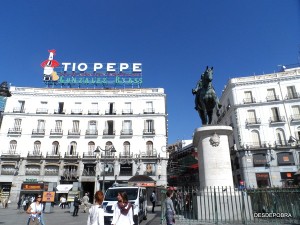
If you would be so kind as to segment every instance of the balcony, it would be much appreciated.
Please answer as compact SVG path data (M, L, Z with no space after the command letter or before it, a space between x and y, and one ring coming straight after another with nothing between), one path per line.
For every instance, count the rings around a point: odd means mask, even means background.
M132 136L133 134L133 130L131 129L122 129L120 133L121 136Z
M143 131L143 135L151 135L149 136L155 135L155 129L144 129Z
M21 135L22 131L22 129L20 128L9 128L8 133L10 135Z
M92 151L87 151L89 152L84 152L83 155L83 159L96 159L96 154Z
M40 170L34 169L26 168L25 175L35 175L39 176L40 174Z
M300 114L293 114L295 115L291 115L291 122L299 122L300 120Z
M55 109L54 112L54 114L65 114L65 110L61 109Z
M256 102L255 98L246 98L244 99L243 100L244 105L245 104L256 103Z
M43 175L48 176L58 176L59 174L59 170L52 169L48 169L46 170L45 168L45 174Z
M46 159L60 159L60 153L55 154L54 152L47 152L46 157Z
M143 112L145 114L154 114L155 112L154 108L146 108L148 109L144 109Z
M71 109L71 114L80 115L82 115L82 111L84 110L81 109Z
M25 109L21 107L14 107L13 109L13 113L25 113Z
M3 152L1 155L1 159L16 159L20 158L20 153L18 152L14 149L11 149L6 152Z
M270 117L270 118L269 120L270 124L279 123L285 123L286 121L284 116L279 116L277 117Z
M36 150L35 150L31 152L28 152L27 157L27 159L42 159L43 157L41 152Z
M14 175L16 171L16 169L12 168L7 169L3 168L2 167L1 174L2 175Z
M68 130L68 136L80 136L81 130L75 130L71 129L73 130Z
M112 110L105 110L105 115L116 115L116 110L114 109Z
M78 153L68 154L70 153L66 153L65 152L64 159L77 159L78 157Z
M272 96L267 96L266 98L267 102L278 101L279 101L279 95L274 95Z
M158 155L157 154L156 150L147 150L143 152L141 152L141 157L144 158L157 158Z
M246 126L251 126L260 125L261 123L260 118L249 118L247 119L246 120Z
M97 109L89 109L88 111L88 115L99 115L99 110Z
M289 143L285 140L276 140L274 144L276 148L277 146L277 148L280 147L290 147Z
M295 92L293 93L291 93L286 96L286 98L287 100L292 99L296 99L300 98L300 94Z
M50 132L50 136L62 136L63 134L63 130L61 129L51 129Z
M91 129L87 129L85 135L90 137L93 136L98 136L98 130Z
M44 136L45 134L45 129L33 129L32 131L32 135L39 136Z
M133 153L128 153L130 152L126 153L120 153L119 156L120 159L124 159L133 158Z
M37 108L36 110L36 114L48 114L48 109L44 108Z
M133 114L133 110L131 109L123 109L122 112L123 115L126 115Z
M267 147L266 143L256 142L246 142L248 143L244 143L244 148L247 149L258 149L263 148L263 149L267 148Z
M114 136L115 134L115 130L111 130L105 129L103 131L103 135L108 136Z

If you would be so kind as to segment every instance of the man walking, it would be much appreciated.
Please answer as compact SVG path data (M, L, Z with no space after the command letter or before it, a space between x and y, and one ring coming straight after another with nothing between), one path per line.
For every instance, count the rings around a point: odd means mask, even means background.
M79 204L80 206L81 202L79 198L78 199L78 195L76 195L74 199L74 207L73 216L78 216Z
M154 213L154 211L156 200L156 196L155 191L154 189L150 197L150 201L152 202L152 213Z
M82 198L84 206L84 213L86 213L86 211L88 208L89 204L89 200L88 193L85 193L85 196Z

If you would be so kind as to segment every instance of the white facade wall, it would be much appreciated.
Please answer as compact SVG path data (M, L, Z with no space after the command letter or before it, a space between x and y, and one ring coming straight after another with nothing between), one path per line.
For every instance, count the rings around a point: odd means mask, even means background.
M241 176L235 180L238 186L238 180L246 180L246 186L257 186L256 173L269 173L271 186L282 186L284 182L281 172L296 172L299 165L299 150L297 141L291 145L287 142L291 136L299 141L300 119L299 115L293 107L300 107L300 68L295 68L281 72L264 75L234 78L229 81L220 99L222 105L221 116L214 118L214 124L232 125L234 132L230 139L231 152L234 168L234 176L239 175ZM294 159L294 165L286 166L279 166L277 155L282 152L292 152ZM268 168L253 166L253 154L264 153L267 155L267 161L271 166ZM290 87L294 88L294 96L287 92ZM274 89L274 98L268 93L268 89ZM238 157L239 167L237 170L236 167L236 157ZM278 113L275 117L274 110L273 108L278 108ZM252 99L248 101L250 91L252 95ZM253 118L251 111L255 113L255 121ZM258 134L259 139L256 138L253 133ZM278 132L282 133L278 138Z
M85 161L84 154L88 153L88 142L94 142L95 148L99 146L104 149L107 142L111 142L116 150L114 162L114 176L106 176L106 180L114 181L115 179L125 181L136 174L143 174L147 163L157 164L155 172L151 177L156 181L157 186L166 185L166 156L165 147L167 143L167 125L166 96L162 88L144 89L67 89L35 88L11 87L12 97L8 98L3 116L3 120L0 132L0 149L2 160L2 172L5 164L13 164L19 168L19 176L5 175L0 177L0 182L18 182L14 191L19 192L22 181L30 178L45 182L59 182L64 166L72 164L64 159L65 154L70 154L70 145L72 141L77 143L76 153L78 157L73 163L78 163L77 172L80 181L90 181L95 183L95 190L99 187L96 178L81 178L85 163L95 163L95 160ZM53 154L52 145L55 141L59 142L60 166L59 176L45 176L43 169L52 163L46 156ZM132 157L126 161L132 163L132 176L119 177L120 163L125 161L120 159L120 154L124 154L124 142L129 142ZM27 160L28 153L33 154L35 141L41 142L41 161ZM25 167L30 164L42 164L39 176L33 176L25 175ZM33 130L38 128L38 120L45 120L45 133L41 135L33 135ZM131 122L132 135L121 135L124 120ZM85 131L89 130L89 121L96 121L96 128L99 134L87 136ZM62 121L62 135L51 135L51 130L55 130L56 119ZM79 121L80 135L68 135L69 130L73 129L73 120ZM113 121L113 129L116 135L104 135L103 131L107 128L106 121ZM16 119L22 119L20 127L22 133L14 132ZM64 114L57 114L60 102L64 102ZM153 142L153 152L147 152L146 142ZM126 114L121 112L129 112L124 103L130 103L132 113ZM13 140L17 143L15 150L12 154L10 147ZM146 120L153 120L153 127L145 126ZM24 108L20 113L20 101L25 101ZM113 103L113 115L109 114L110 103ZM103 170L103 162L100 160L99 169ZM21 156L20 161L12 156ZM98 110L98 114L89 114ZM81 112L81 114L75 114L71 112ZM100 175L98 167L96 174Z

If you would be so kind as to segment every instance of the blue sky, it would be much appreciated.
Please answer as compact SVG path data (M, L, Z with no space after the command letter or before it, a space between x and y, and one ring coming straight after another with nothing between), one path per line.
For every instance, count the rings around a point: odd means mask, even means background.
M109 1L95 0L54 0L50 1L26 0L9 0L1 1L0 16L0 77L0 81L7 81L15 86L44 87L42 80L43 69L39 66L48 56L48 49L56 49L57 53L55 57L59 62L143 62L143 87L163 87L167 95L167 108L169 116L169 144L179 139L191 139L194 129L202 125L194 108L194 99L191 92L206 66L214 66L214 79L213 83L219 96L229 78L274 72L278 70L278 65L285 65L299 62L300 40L300 1L296 0L283 1L279 0L253 0L249 1L231 0L190 0L186 1L170 0L153 0L149 1L133 0L113 0Z

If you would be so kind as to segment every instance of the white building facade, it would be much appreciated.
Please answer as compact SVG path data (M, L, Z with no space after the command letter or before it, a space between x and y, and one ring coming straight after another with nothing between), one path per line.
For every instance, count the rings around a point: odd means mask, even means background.
M156 186L163 186L167 185L166 176L166 170L167 156L165 151L167 143L167 125L166 96L163 89L159 88L139 89L100 89L36 88L10 87L12 96L6 102L0 134L1 170L0 183L1 187L9 187L12 201L18 198L21 194L36 193L52 182L57 185L68 184L79 182L83 190L91 193L102 188L105 178L105 189L115 183L126 183L133 175L147 175L156 181ZM94 152L99 146L100 154ZM114 148L116 153L109 152Z
M234 181L236 186L256 187L285 186L297 185L298 181L298 176L300 149L299 141L300 137L300 67L294 67L283 71L270 74L244 77L230 79L223 92L220 101L222 105L221 114L219 117L215 117L213 123L216 124L229 125L233 127L233 133L230 139L230 150Z

